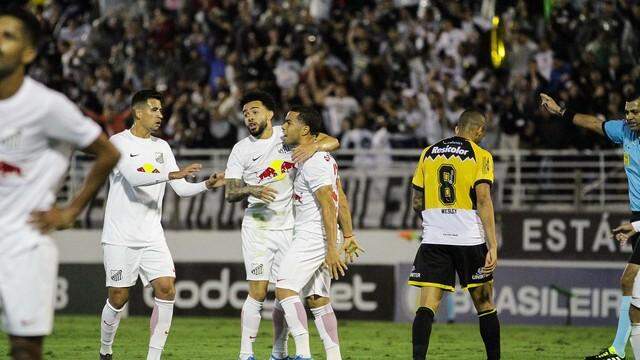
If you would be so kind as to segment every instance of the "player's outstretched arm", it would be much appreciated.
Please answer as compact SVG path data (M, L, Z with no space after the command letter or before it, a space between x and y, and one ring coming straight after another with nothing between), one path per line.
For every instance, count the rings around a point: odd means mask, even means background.
M497 264L497 241L495 233L495 221L493 203L492 204L490 185L487 183L483 182L477 184L475 188L477 200L477 213L481 220L484 230L487 242L488 252L486 258L485 266L482 271L485 273L492 273Z
M343 236L345 241L341 250L345 256L345 262L352 263L364 250L358 242L353 232L352 217L348 201L343 189L340 179L337 180L338 193L338 223L343 233Z
M105 181L111 171L116 165L120 157L120 153L108 139L102 134L83 151L95 155L96 159L87 176L84 184L80 190L71 201L68 206L61 208L54 207L48 211L32 212L31 223L44 233L57 229L70 227L82 210L95 195Z
M345 263L340 257L337 247L337 211L334 198L336 196L331 185L326 185L317 189L314 194L319 205L326 236L327 248L325 259L325 266L328 268L332 278L337 279L345 274L347 267Z
M577 126L585 128L595 132L601 135L604 135L602 125L603 121L592 115L576 113L565 108L561 108L554 99L547 95L548 94L541 93L541 106L552 115L558 116L571 122Z
M274 201L277 193L273 188L267 186L255 185L247 185L240 179L229 178L225 180L225 200L228 202L237 202L243 200L249 196L253 196L267 203Z
M292 158L293 162L298 163L304 162L311 157L315 153L319 151L331 152L339 149L340 145L339 140L335 138L323 133L319 133L316 137L316 141L315 142L303 145L299 145L294 149Z

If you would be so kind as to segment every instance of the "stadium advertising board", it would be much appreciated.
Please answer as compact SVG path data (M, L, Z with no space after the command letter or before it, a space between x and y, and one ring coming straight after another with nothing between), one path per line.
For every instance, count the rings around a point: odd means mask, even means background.
M177 273L175 315L238 316L248 292L248 285L244 276L244 265L240 263L176 263L176 275ZM331 294L334 309L341 319L365 319L392 320L394 305L394 266L355 265L350 267L345 277L338 281L333 281ZM90 264L63 264L59 273L57 311L65 313L81 313L98 314L104 304L106 293L104 286L104 270L102 265ZM153 303L151 288L143 289L139 281L133 291L127 311L132 315L146 315L150 313ZM265 317L270 317L273 301L265 305ZM274 299L273 288L267 298Z
M496 271L494 300L499 312L500 322L515 324L534 324L561 325L566 323L570 315L571 324L588 326L599 325L614 325L617 321L617 311L621 292L618 285L622 269L569 267L561 266L547 266L552 264L541 262L540 266L529 266L499 265ZM419 298L419 289L406 284L406 278L412 268L410 264L398 265L395 321L413 321ZM477 322L476 312L468 293L458 289L454 296L456 322ZM443 303L437 319L443 321L445 311ZM572 294L571 303L567 302L566 290Z
M534 259L618 261L624 261L630 256L632 249L630 244L621 245L611 237L611 230L629 220L629 214L604 212L600 213L591 213L515 212L501 213L502 242L500 252L501 258L518 259Z

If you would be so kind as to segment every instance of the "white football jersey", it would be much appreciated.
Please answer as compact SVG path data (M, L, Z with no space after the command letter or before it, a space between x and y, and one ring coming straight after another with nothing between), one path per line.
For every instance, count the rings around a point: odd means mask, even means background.
M292 162L290 149L282 142L283 132L281 126L273 126L273 135L268 139L259 139L249 136L238 142L233 148L229 157L225 173L225 179L242 179L246 185L267 185L277 191L274 201L268 204L252 196L247 199L249 204L245 212L242 226L249 226L264 229L271 229L284 230L293 228L292 197L293 191L293 179L295 175L296 165Z
M338 206L338 190L337 186L338 174L338 166L332 155L326 152L317 152L300 166L294 184L294 193L293 197L295 218L295 231L304 231L317 234L324 234L324 228L322 220L321 210L314 196L315 191L324 186L331 186L333 190L332 196L337 210Z
M155 137L143 138L133 135L128 129L111 137L110 141L121 151L121 158L118 164L113 170L109 177L109 190L105 213L105 217L102 236L102 244L122 245L132 247L145 246L158 242L164 242L165 238L161 222L162 216L162 205L167 181L180 196L192 196L207 190L205 182L195 183L188 183L183 179L168 181L168 173L180 170L170 147L166 141Z
M62 94L57 92L26 76L20 88L12 97L0 101L0 254L9 255L36 245L45 239L36 229L27 223L32 210L49 210L55 201L58 188L68 169L70 156L74 148L85 148L95 141L101 133L100 127L90 119L84 116L76 106Z

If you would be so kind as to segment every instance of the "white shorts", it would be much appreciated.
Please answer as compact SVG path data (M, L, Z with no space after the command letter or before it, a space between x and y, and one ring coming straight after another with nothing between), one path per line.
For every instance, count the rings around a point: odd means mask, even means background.
M275 284L276 279L276 275L279 270L279 266L285 253L291 245L293 236L293 230L266 230L243 226L241 231L242 243L242 249L246 273L246 279L250 281L268 281Z
M283 258L275 287L292 290L305 297L316 295L324 297L330 297L331 276L327 268L323 265L326 253L326 244L324 236L303 231L296 231L293 242L289 250Z
M6 258L0 257L0 307L3 330L11 335L28 337L35 336L45 336L52 333L56 293L57 286L58 252L51 240L47 239L41 243L29 249Z
M152 280L162 277L171 277L175 278L175 269L172 257L166 242L159 242L145 247L131 247L120 245L103 244L104 264L106 279L106 286L124 288L134 286L139 276L146 288Z

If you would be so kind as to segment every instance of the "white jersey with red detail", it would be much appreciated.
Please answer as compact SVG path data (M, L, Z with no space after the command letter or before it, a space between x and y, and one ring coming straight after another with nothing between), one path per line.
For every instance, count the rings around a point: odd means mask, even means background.
M225 179L241 179L246 185L267 185L276 191L275 200L268 204L252 196L248 197L248 204L243 221L243 225L268 230L285 230L293 228L292 196L293 192L293 180L295 176L296 166L292 161L291 150L282 142L283 132L281 126L273 126L273 135L267 139L257 139L253 136L249 136L235 144L229 156L225 173Z
M324 186L331 186L333 191L332 195L337 211L338 205L338 190L337 186L338 174L338 167L336 162L332 155L326 152L317 152L300 166L294 182L294 194L295 232L304 231L320 235L324 234L324 229L320 207L315 199L314 194L318 189Z
M10 256L25 249L31 248L47 239L28 223L31 211L50 209L56 199L56 192L67 171L71 154L74 148L85 148L95 141L101 133L100 127L82 114L78 108L64 95L49 88L29 77L25 77L18 91L8 99L0 100L0 210L0 254Z
M132 247L140 247L165 241L163 228L161 223L162 217L162 206L167 181L179 196L193 196L207 190L205 182L189 183L183 179L168 181L169 172L179 171L175 158L169 145L166 141L155 137L143 138L133 135L128 129L110 137L110 141L121 153L121 158L109 177L109 190L105 213L105 217L102 236L102 244L121 245Z

